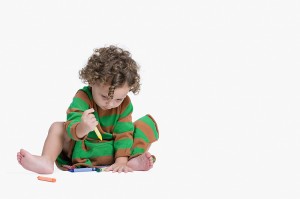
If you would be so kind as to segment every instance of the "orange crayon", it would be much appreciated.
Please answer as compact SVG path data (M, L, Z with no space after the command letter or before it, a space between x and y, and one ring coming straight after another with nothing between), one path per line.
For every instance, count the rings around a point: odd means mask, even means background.
M38 176L37 179L39 180L51 182L56 182L56 179L54 178L46 177L42 176Z

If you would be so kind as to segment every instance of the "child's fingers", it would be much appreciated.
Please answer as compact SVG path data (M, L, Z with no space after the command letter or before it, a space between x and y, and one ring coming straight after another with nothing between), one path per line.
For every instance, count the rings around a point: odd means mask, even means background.
M106 168L105 167L105 171L111 171L113 169L112 166L113 165L110 166Z
M98 121L95 119L96 120L92 121L93 129L94 131L94 128L98 125Z
M129 172L133 172L133 169L129 168L131 167L126 166L124 169L124 170L125 173Z
M119 166L117 166L113 164L113 165L110 166L105 169L105 171L111 171L116 172L118 170Z
M85 110L82 115L82 117L84 117L88 115L89 115L89 114L94 112L94 110L92 107L91 109Z
M94 114L90 114L86 116L88 119L95 119L95 115Z
M112 171L113 173L118 172L118 173L123 172L127 173L128 172L133 172L133 169L129 168L131 167L125 166L116 166L112 165L108 167L104 170L107 171Z

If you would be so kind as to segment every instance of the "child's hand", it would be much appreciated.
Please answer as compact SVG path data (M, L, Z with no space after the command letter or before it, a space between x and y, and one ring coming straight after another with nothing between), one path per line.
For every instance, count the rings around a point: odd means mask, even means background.
M95 111L94 110L92 107L91 109L89 109L83 112L81 119L81 124L84 131L88 133L88 132L93 131L98 124L98 121L96 119L94 114L91 114Z
M133 170L129 167L127 166L128 158L126 157L120 157L116 159L116 162L104 170L107 171L117 172L119 173L123 172L127 173L128 172L132 172Z
M92 114L94 111L94 109L92 108L83 112L81 119L81 121L77 127L76 128L76 133L79 138L81 138L85 136L91 131L93 131L98 124L98 122L95 117L94 114Z

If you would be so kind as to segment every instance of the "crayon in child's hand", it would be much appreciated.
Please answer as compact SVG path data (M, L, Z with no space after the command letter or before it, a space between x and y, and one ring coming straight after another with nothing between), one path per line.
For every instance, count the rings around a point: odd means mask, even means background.
M102 136L99 131L97 127L96 126L94 130L98 138L102 141Z
M46 177L42 176L38 176L37 179L43 181L52 182L56 182L56 179L54 178Z

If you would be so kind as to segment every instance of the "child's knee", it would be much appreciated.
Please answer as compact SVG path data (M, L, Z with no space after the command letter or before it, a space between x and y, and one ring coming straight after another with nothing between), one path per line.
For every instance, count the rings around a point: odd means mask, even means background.
M49 133L53 133L58 134L62 136L64 133L64 129L65 131L64 126L64 122L55 122L50 126Z

